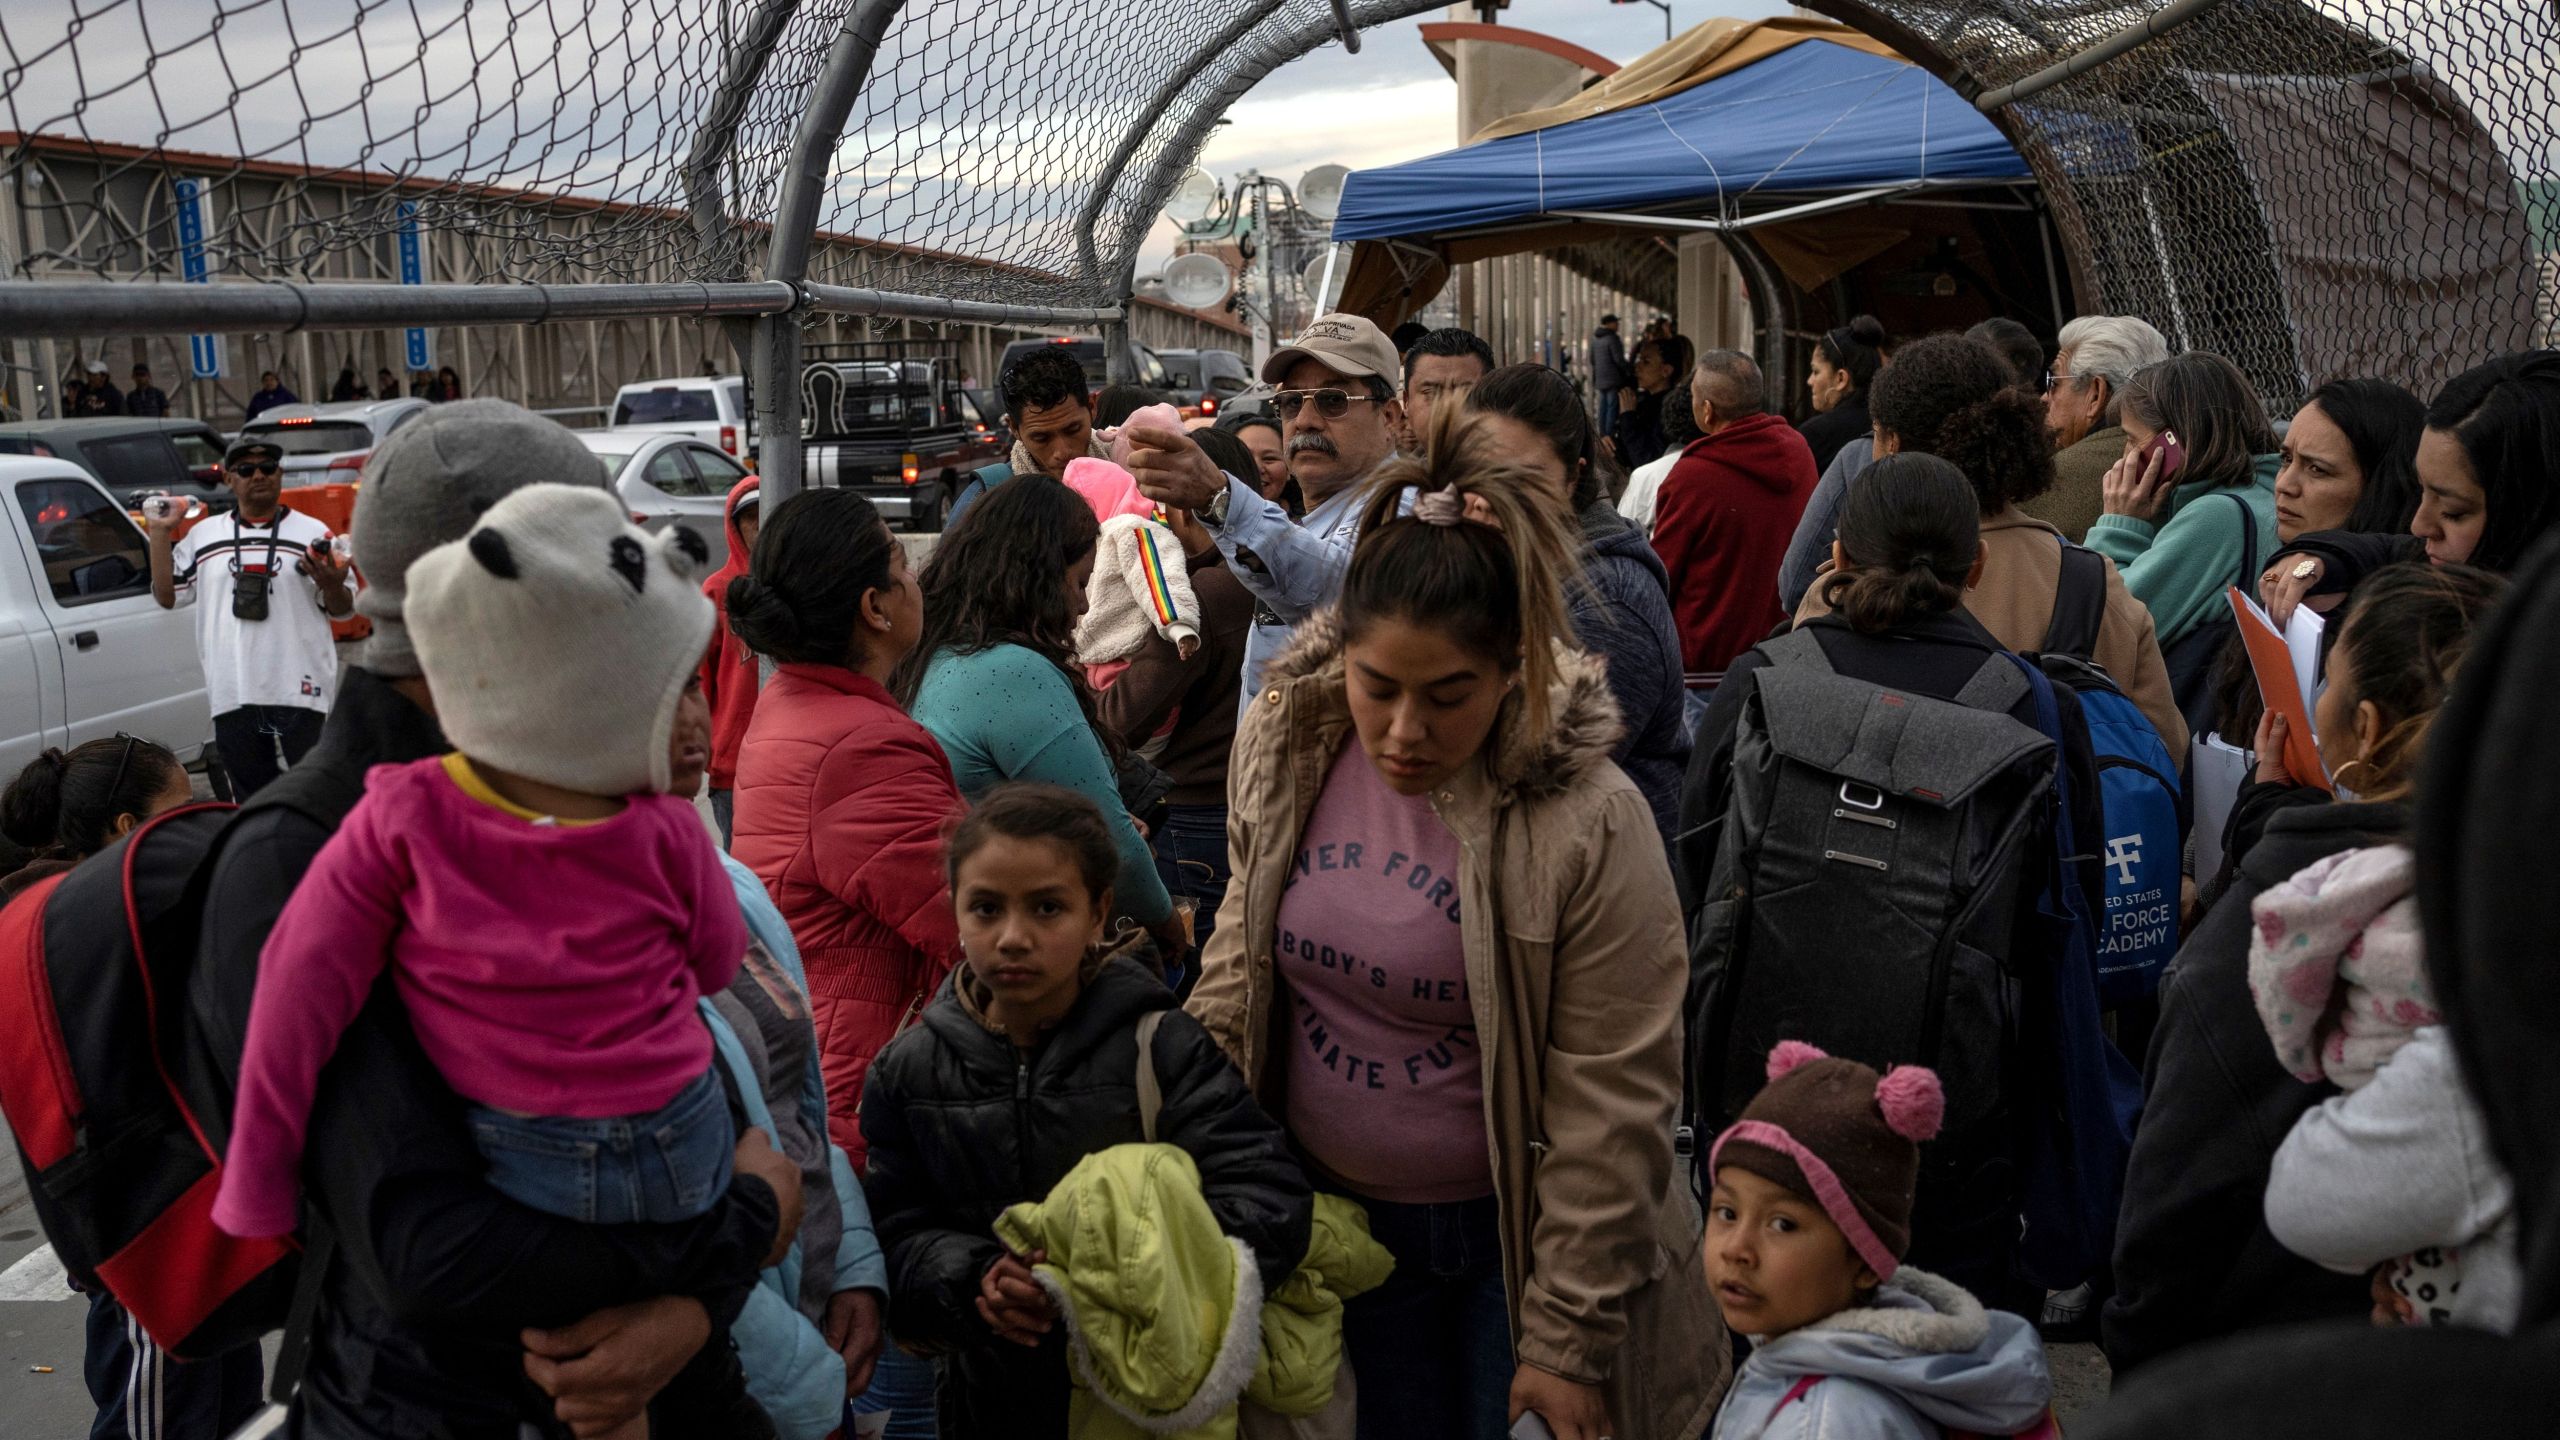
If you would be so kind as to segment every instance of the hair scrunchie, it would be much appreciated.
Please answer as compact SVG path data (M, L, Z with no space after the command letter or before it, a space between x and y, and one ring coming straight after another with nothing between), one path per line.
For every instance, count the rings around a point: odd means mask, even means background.
M1411 512L1415 518L1427 524L1442 527L1454 527L1466 519L1464 499L1455 489L1428 492L1416 497Z

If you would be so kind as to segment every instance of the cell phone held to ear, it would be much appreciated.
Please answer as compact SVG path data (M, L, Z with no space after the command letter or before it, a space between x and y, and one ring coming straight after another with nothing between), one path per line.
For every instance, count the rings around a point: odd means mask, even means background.
M2162 430L2143 449L2143 466L2146 470L2155 456L2159 463L2159 475L2163 483L2172 479L2183 469L2185 454L2181 442L2173 431Z

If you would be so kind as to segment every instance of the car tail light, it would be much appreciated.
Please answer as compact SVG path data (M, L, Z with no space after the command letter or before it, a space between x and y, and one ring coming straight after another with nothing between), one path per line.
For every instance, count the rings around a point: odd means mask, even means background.
M720 430L720 443L722 451L734 457L738 451L737 430L735 426L723 425Z
M1199 404L1199 409L1202 415L1216 415L1218 407L1215 395L1210 393L1204 393Z
M629 516L631 523L637 526L645 527L647 523L647 517L639 512L631 512Z
M345 470L361 470L369 456L369 452L359 452L337 456L330 461L327 468L332 471Z
M917 456L911 453L902 454L902 483L907 486L913 486L919 483L920 469Z

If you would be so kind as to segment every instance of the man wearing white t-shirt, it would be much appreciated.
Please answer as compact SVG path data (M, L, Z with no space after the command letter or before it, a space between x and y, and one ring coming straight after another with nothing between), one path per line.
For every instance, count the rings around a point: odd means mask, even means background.
M326 525L281 505L280 450L271 443L244 439L231 445L224 459L225 479L238 504L231 514L208 517L176 539L181 506L164 505L146 515L154 596L163 608L174 608L180 590L195 592L199 651L214 719L216 748L238 799L244 801L294 763L316 742L335 694L337 660L329 619L352 612L346 565L334 552Z

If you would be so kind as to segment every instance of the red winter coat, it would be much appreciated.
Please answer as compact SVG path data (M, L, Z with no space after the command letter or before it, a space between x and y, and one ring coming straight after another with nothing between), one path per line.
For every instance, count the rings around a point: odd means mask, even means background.
M725 598L731 581L747 574L749 557L735 516L741 504L757 496L759 479L750 475L733 486L723 511L728 550L726 563L706 580L703 588L717 610L714 643L701 665L702 688L711 707L712 741L707 784L712 790L734 789L738 755L758 702L759 659L729 628Z
M1786 619L1779 600L1778 573L1799 518L1819 480L1807 441L1780 416L1766 414L1749 417L1689 445L1660 488L1652 541L1668 572L1671 601L1687 673L1720 673Z
M786 663L766 685L739 754L732 854L760 877L791 929L807 972L828 1103L830 1134L860 1169L866 1156L857 1118L863 1079L874 1057L935 991L961 952L943 868L946 831L965 807L941 748L875 681L840 667Z

